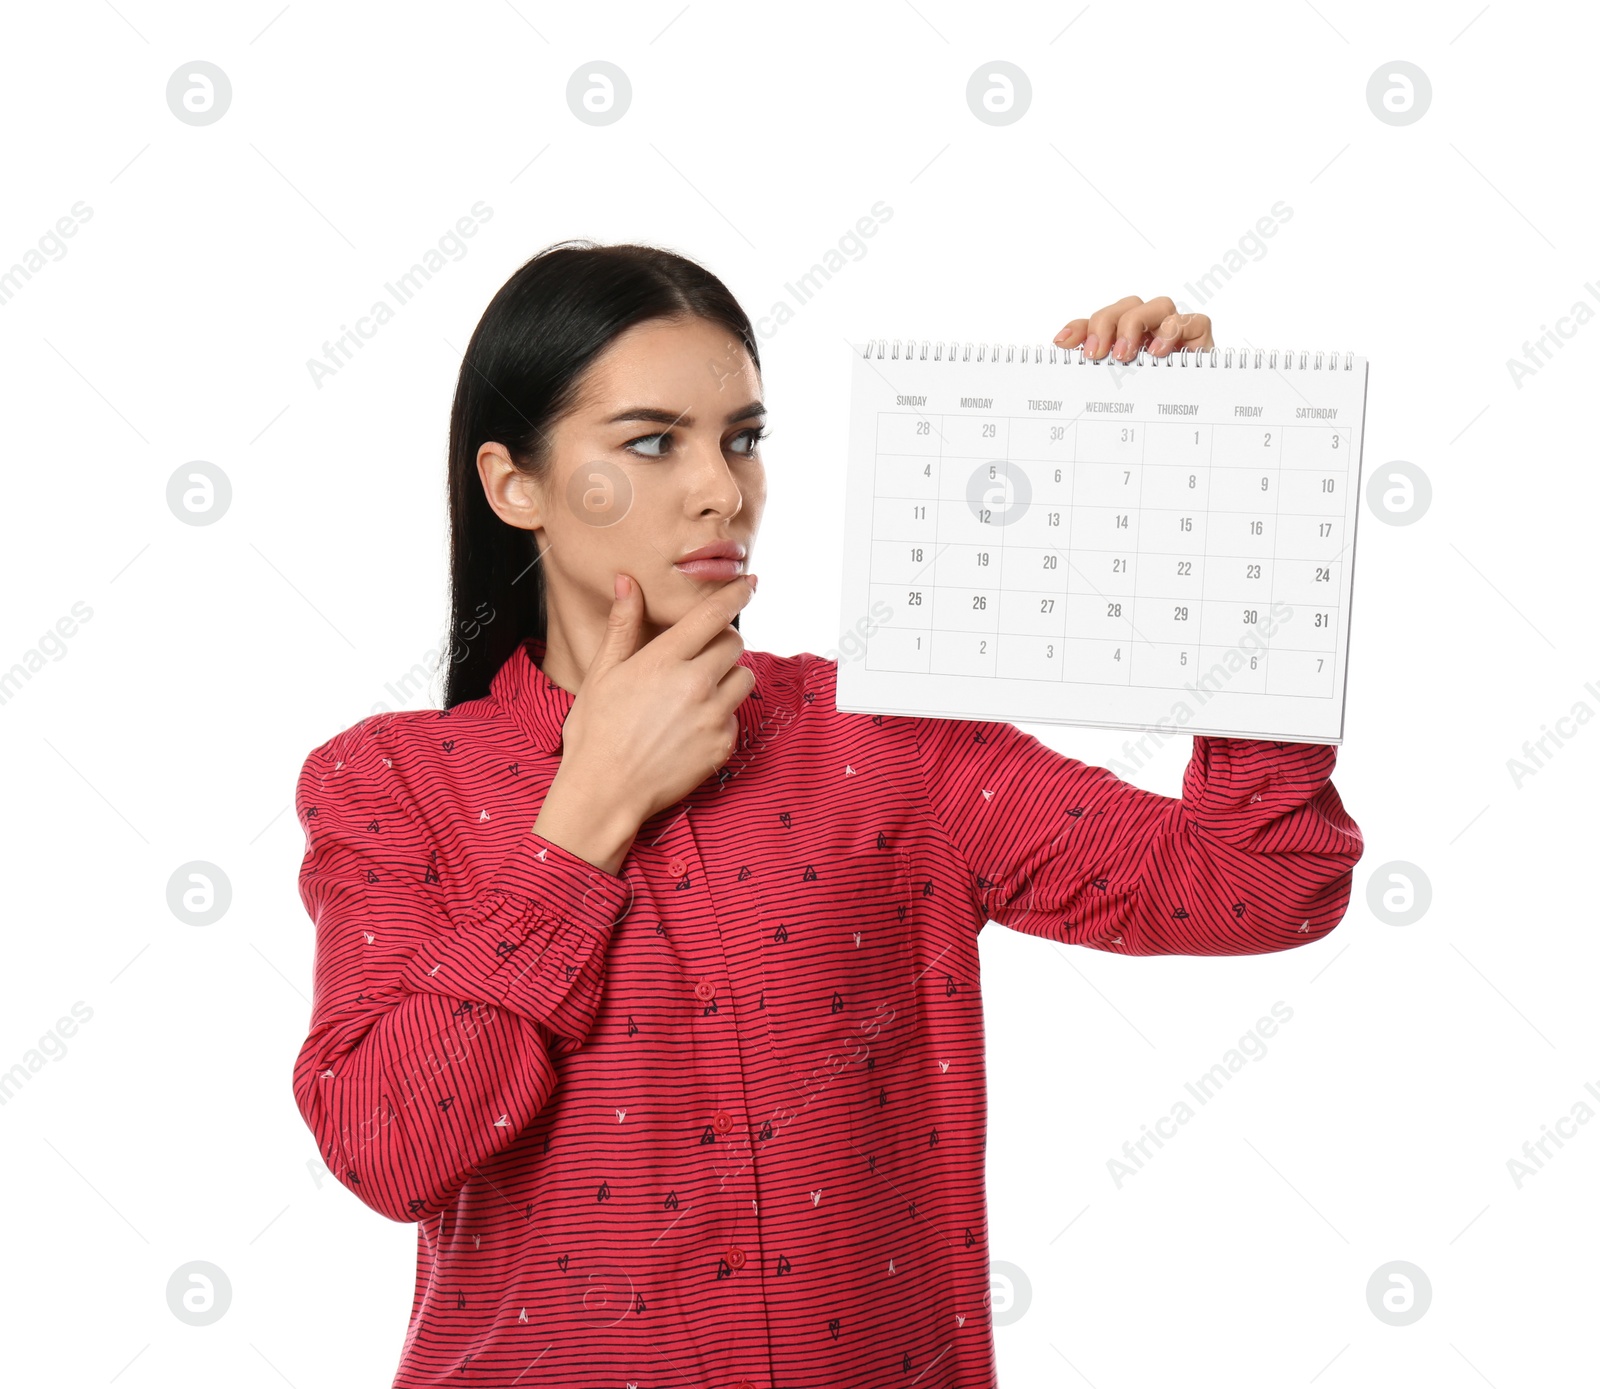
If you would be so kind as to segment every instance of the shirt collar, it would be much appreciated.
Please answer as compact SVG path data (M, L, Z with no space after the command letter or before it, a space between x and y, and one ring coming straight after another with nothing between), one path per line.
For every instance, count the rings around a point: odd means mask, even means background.
M550 679L541 669L547 646L543 639L532 635L519 644L491 681L490 694L541 751L554 756L561 751L563 723L577 697ZM770 653L744 650L736 662L751 669L757 681L736 710L740 750L752 746L762 732L770 692Z

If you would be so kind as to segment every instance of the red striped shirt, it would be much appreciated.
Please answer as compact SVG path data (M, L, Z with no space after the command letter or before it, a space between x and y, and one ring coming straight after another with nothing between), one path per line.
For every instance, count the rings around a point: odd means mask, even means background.
M717 775L645 823L616 876L529 831L560 761L561 723L575 698L541 673L542 644L531 639L497 672L488 695L442 711L373 715L310 753L295 798L307 840L299 890L316 927L314 1007L292 1087L330 1170L369 1207L418 1228L418 1268L398 1385L783 1389L837 1385L988 1389L995 1384L984 1180L986 1099L977 935L989 919L1042 937L1124 954L1241 954L1315 942L1342 919L1363 841L1331 782L1334 747L1196 736L1180 799L1153 794L1060 753L1007 723L838 713L833 661L745 650L757 683L738 711L739 747Z

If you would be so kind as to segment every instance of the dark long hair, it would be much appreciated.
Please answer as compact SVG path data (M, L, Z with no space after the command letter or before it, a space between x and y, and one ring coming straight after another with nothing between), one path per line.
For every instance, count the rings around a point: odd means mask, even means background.
M451 561L451 614L443 708L486 694L494 674L526 638L546 636L543 577L534 534L501 521L489 504L475 463L484 442L502 443L520 470L540 478L550 467L549 430L576 398L586 368L623 330L648 319L694 316L722 325L740 340L760 372L758 347L749 319L722 281L701 265L665 249L641 244L599 245L589 240L569 240L546 247L518 269L493 297L473 333L461 365L451 413L448 475Z

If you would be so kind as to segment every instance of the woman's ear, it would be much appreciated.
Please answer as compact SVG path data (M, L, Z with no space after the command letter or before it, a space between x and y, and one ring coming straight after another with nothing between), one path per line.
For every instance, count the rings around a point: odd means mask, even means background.
M542 524L541 492L534 477L517 468L505 446L496 442L484 442L477 455L477 467L488 505L507 524L531 532Z

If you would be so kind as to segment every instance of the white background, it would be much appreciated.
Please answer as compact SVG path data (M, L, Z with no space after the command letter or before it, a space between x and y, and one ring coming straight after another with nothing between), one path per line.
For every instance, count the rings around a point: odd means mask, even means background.
M849 337L902 336L1033 342L1123 294L1168 295L1213 315L1219 345L1355 350L1371 358L1365 466L1407 459L1432 480L1432 507L1406 527L1363 513L1357 549L1348 714L1335 782L1367 840L1347 918L1326 942L1275 956L1128 959L988 928L982 935L991 1095L988 1173L1003 1385L1525 1385L1566 1382L1591 1361L1600 1124L1583 1123L1519 1189L1506 1164L1599 1088L1592 797L1600 730L1589 721L1518 787L1506 763L1579 701L1597 711L1593 386L1600 325L1564 318L1571 340L1519 388L1506 364L1581 301L1598 310L1591 7L1494 4L747 4L183 5L80 2L9 10L0 268L22 260L80 200L93 214L0 307L6 500L0 674L82 603L93 613L1 706L8 925L0 982L0 1070L25 1062L76 1001L93 1015L0 1105L6 1209L5 1359L18 1384L385 1386L397 1361L413 1284L414 1230L379 1218L321 1172L289 1086L308 1016L312 930L295 890L303 841L290 798L307 751L393 698L385 689L438 647L445 624L444 441L459 354L491 294L533 252L562 237L655 241L706 262L761 317L881 199L894 215L763 347L772 501L753 565L765 581L741 624L748 645L785 654L837 647ZM481 199L494 214L467 248L320 390L305 364ZM1119 1189L1106 1165L1281 999L1294 1015L1226 1089ZM584 125L566 106L568 77L597 58L630 75L632 108L610 127ZM1032 106L1011 126L985 125L966 106L968 77L997 58L1030 75ZM213 1326L190 1327L168 1310L168 1278L193 1259L225 1271L232 1303ZM183 525L167 506L168 478L198 459L228 475L232 505L215 525ZM1432 105L1412 125L1387 125L1367 105L1368 79L1397 59L1428 74ZM168 78L199 59L232 80L227 115L195 128L168 110ZM225 871L232 905L205 928L168 909L168 879L193 859ZM1413 925L1392 926L1367 901L1374 872L1399 860L1427 875L1432 905ZM1405 1327L1374 1315L1368 1280L1394 1260L1416 1265L1432 1287L1427 1312ZM1282 199L1294 213L1202 306L1188 290ZM1056 748L1105 765L1126 735L1034 726ZM1191 740L1174 738L1133 779L1176 795Z

